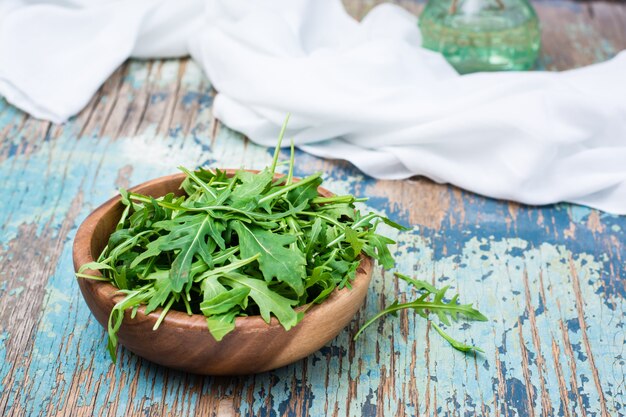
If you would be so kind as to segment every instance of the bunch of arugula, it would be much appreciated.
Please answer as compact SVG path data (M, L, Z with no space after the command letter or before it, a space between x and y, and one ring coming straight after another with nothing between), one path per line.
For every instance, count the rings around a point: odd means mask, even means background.
M284 129L284 125L270 166L258 173L240 170L230 177L220 170L190 170L179 168L187 175L181 186L186 195L176 197L172 192L160 198L119 190L125 209L115 230L97 261L86 264L77 272L78 277L110 281L126 297L115 305L108 320L108 349L114 362L116 358L117 334L127 309L135 316L140 305L145 305L145 315L161 308L156 330L170 309L205 315L209 330L217 342L235 328L235 317L259 315L268 323L274 315L287 331L303 318L304 313L294 308L323 302L336 288L350 287L363 253L371 257L386 269L394 268L394 260L388 248L395 241L376 233L377 225L382 222L396 229L404 229L400 225L375 213L361 214L354 204L362 200L350 195L326 197L319 196L317 190L322 181L320 172L294 182L294 151L292 143L288 175L274 179ZM414 303L393 304L364 325L356 336L380 316L410 307L425 318L432 311L447 325L447 314L456 319L458 313L475 320L486 319L469 305L458 305L455 296L448 304L442 300L446 289L439 291L427 283L400 276L423 293ZM436 326L437 331L457 349L467 351L475 348L456 341ZM85 270L101 270L103 277L85 274ZM436 295L433 302L427 300L431 294Z

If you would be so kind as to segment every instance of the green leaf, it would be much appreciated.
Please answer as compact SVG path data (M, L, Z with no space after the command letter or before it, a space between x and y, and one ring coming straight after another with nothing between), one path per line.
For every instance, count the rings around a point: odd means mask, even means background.
M223 276L225 273L235 271L255 261L259 258L259 254L254 255L254 256L244 259L237 260L236 258L232 258L230 262L221 266L210 269L198 276L194 281L206 281L211 280L211 288L207 282L200 285L203 290L205 300L209 298L208 292L216 291L218 284L214 282L218 277ZM222 286L221 292L225 291ZM212 297L218 294L216 292L215 295L210 296Z
M208 225L208 231L209 235L221 250L223 250L226 248L224 240L222 234L226 229L226 225L220 222L215 222L209 216Z
M469 304L462 305L457 303L458 295L455 295L448 303L443 299L448 287L446 286L439 290L428 284L424 286L422 281L415 280L418 289L427 291L414 301L405 303L398 303L397 299L393 304L378 313L370 319L359 329L354 338L355 341L361 333L375 321L387 314L395 315L399 311L405 309L413 309L416 313L425 318L431 313L435 313L440 320L446 324L449 324L448 316L456 321L459 315L464 316L467 320L484 321L488 320L485 316ZM455 341L450 336L446 335L446 339L456 348L463 351L467 346ZM412 280L404 275L400 274L401 278L410 283ZM444 332L433 323L440 334ZM433 301L427 298L434 294ZM471 350L478 350L474 348Z
M288 330L295 326L303 317L302 313L298 313L291 307L297 304L297 300L292 300L278 294L268 287L268 283L264 281L234 272L229 272L223 276L234 287L242 287L250 289L249 297L254 300L259 309L261 317L269 324L272 315L275 316L283 327Z
M399 230L404 231L408 230L410 229L397 223L385 217L380 217L380 218L383 222L389 226Z
M111 270L115 271L115 268L107 264L100 262L90 262L84 264L80 267L78 273L82 273L87 270Z
M348 226L344 230L345 236L346 236L345 240L350 244L354 252L354 258L360 254L363 247L363 242L360 241L358 237L358 233Z
M130 265L131 268L135 268L147 259L155 257L160 255L162 251L161 246L162 244L166 243L169 239L168 235L164 235L151 242L146 245L146 250L144 251L134 258Z
M154 225L171 232L164 237L159 246L159 249L165 251L177 249L178 253L173 261L171 266L170 277L173 291L180 292L185 284L190 283L193 278L190 274L191 265L196 254L208 264L212 265L212 253L216 245L213 239L207 239L211 234L211 224L213 221L209 215L205 214L199 214L190 216L181 216L171 220L158 222Z
M169 277L165 276L156 279L153 284L154 292L148 303L145 310L145 314L149 314L158 308L158 307L163 306L171 295L173 290L172 281Z
M220 294L228 291L227 288L218 281L218 275L214 275L204 279L201 283L201 289L203 296L203 300L210 300L220 295Z
M429 283L425 281L411 278L406 275L397 272L393 274L399 278L412 285L414 290L418 291L423 289L430 293L435 293L438 291L436 287Z
M244 287L239 288L235 288L219 294L214 297L204 301L200 305L200 309L205 316L217 315L226 313L232 309L238 307L244 307L245 301L251 289Z
M183 167L179 167L180 170L184 172L187 176L187 178L196 183L199 188L214 200L217 199L217 195L214 189L208 186L208 184L198 177L196 173L189 170Z
M343 220L345 219L354 220L355 216L355 208L351 205L337 204L326 206L327 205L320 206L319 211L325 215L330 217L335 220Z
M453 348L462 352L469 352L474 351L484 353L484 350L478 347L472 345L468 345L456 340L445 332L436 324L431 322L432 325L439 334L441 336L450 344Z
M309 201L319 196L318 188L321 184L323 180L319 177L319 173L304 179L311 178L313 180L305 182L304 180L300 181L303 185L297 186L292 190L287 193L287 199L293 206L297 206L301 204ZM299 183L295 183L295 185L299 185Z
M328 272L323 270L323 267L316 267L313 272L310 282L307 283L307 287L315 286L321 288L321 290L319 293L311 302L315 304L319 304L328 297L337 286L337 285L331 274Z
M318 239L323 229L323 223L321 218L317 217L314 222L309 233L308 240L306 245L304 251L307 257L311 256L312 248L318 243Z
M239 171L239 177L241 180L241 184L236 186L230 197L230 202L233 207L251 209L256 206L260 197L270 184L273 178L273 172L265 170L257 174L255 174L245 171Z
M283 124L278 137L277 144L274 151L273 160L271 167L269 167L269 170L273 173L274 173L276 168L280 151L280 149L284 135L286 131L288 123L290 117L290 113L288 113Z
M242 257L249 257L259 254L259 267L266 281L270 281L274 278L289 285L300 296L304 290L303 280L306 276L306 260L299 250L284 247L295 241L295 236L283 235L259 228L253 226L249 227L238 221L234 221L232 227L237 232Z
M235 329L235 317L239 314L240 310L233 310L226 313L218 315L211 316L206 319L208 328L211 334L218 342L222 340L224 336L231 332L231 331Z
M368 244L363 247L363 251L368 255L375 259L386 269L390 269L394 267L395 261L387 246L396 242L383 236L373 233L368 233Z
M107 347L112 360L115 364L116 360L117 341L118 343L117 333L123 322L125 311L130 308L136 307L150 297L149 291L146 291L146 286L133 291L120 291L120 293L125 293L126 297L117 303L113 308L109 317L107 328L108 334L108 340Z
M316 173L299 181L298 183L286 184L280 186L274 187L265 195L259 200L259 204L268 203L284 195L290 193L294 190L299 189L288 199L292 204L293 206L297 206L304 201L308 201L308 196L312 195L312 189L314 189L317 196L317 187L315 184L321 184L321 173Z

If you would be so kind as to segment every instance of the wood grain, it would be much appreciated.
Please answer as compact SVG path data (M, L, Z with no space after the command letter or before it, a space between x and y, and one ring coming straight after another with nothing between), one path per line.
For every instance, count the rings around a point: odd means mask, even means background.
M376 270L365 304L348 328L318 352L290 366L258 375L235 377L202 377L162 368L122 349L117 367L110 364L104 345L105 335L82 300L72 272L71 245L77 227L91 210L112 196L117 188L172 173L178 164L259 168L270 162L271 154L220 124L212 116L211 105L215 93L200 68L189 60L127 61L106 82L82 112L63 126L32 119L0 99L0 190L6 197L0 208L0 416L219 416L318 416L429 415L548 416L626 416L624 304L626 295L626 218L565 204L535 208L492 200L423 179L396 182L372 180L342 161L324 161L298 152L298 176L321 170L330 189L370 196L369 206L410 227L409 231L394 234L398 269L459 291L465 301L476 301L490 319L489 323L463 324L449 330L460 338L485 348L485 355L465 355L452 351L423 320L405 312L397 319L382 320L354 344L351 339L359 324L396 298L409 299L412 295L388 273ZM535 3L543 26L543 51L538 67L559 71L607 59L626 47L626 4L615 2L578 2L551 0ZM360 18L379 1L345 1L352 14ZM422 5L406 0L398 3L417 14Z

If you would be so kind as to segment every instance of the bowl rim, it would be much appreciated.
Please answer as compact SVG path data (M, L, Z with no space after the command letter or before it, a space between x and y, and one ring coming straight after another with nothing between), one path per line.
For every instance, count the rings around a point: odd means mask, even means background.
M121 203L121 197L119 193L96 208L83 220L76 233L73 245L73 260L75 272L83 265L89 262L95 261L92 248L93 241L92 237L103 216ZM101 307L105 307L109 315L115 304L123 299L124 295L118 293L119 289L109 282L76 277L81 288L83 287L94 294L94 298ZM178 327L196 331L208 331L205 315L195 313L190 315L183 311L175 310L169 310L159 326ZM235 317L235 330L245 331L250 330L269 329L282 326L273 314L268 324L260 315ZM332 305L349 293L352 289L346 286L342 289L337 288L322 302L318 304L308 303L293 309L298 312L306 312L305 317L315 311L326 309L332 309ZM132 192L139 192L161 183L183 180L186 176L183 172L154 178L127 189ZM371 275L373 268L373 258L361 253L359 266L350 286L354 286L363 279ZM156 323L163 309L160 307L148 314L145 314L146 304L141 304L133 320L140 318ZM256 173L260 170L213 168L225 172L231 177L237 171L244 171ZM318 187L318 192L324 196L329 197L335 194L323 187ZM84 272L98 276L103 276L100 271L88 269ZM275 174L274 178L284 177L284 174ZM292 178L297 182L301 178ZM125 314L130 310L126 309Z

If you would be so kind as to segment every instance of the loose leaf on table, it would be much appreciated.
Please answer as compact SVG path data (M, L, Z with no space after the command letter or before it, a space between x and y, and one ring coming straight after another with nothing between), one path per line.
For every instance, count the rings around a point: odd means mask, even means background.
M432 327L433 326L440 336L444 338L453 348L462 352L469 352L474 351L484 353L484 350L478 347L472 345L468 345L463 343L456 340L445 332L435 323L431 322Z
M415 279L403 274L397 272L393 275L403 280L412 286L414 291L425 290L430 293L435 293L438 291L436 287L426 281L420 280Z
M449 317L456 322L461 315L468 320L479 321L487 321L488 319L481 313L472 307L472 304L458 304L458 294L453 297L450 301L446 302L444 299L445 294L449 287L447 286L439 290L429 284L419 280L414 280L402 274L395 275L414 286L420 295L415 301L403 303L399 303L397 299L389 306L378 313L364 324L353 337L355 341L362 332L374 322L385 315L390 314L395 316L399 310L412 309L421 317L428 318L429 314L433 313L446 325L450 324ZM471 350L480 351L480 348L472 347L457 341L447 334L434 323L432 323L440 335L449 342L451 346L458 350L466 352Z

